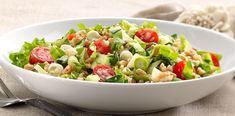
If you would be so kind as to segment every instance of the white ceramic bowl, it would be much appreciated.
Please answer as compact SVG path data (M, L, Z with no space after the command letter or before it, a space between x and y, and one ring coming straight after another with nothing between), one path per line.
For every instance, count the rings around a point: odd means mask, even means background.
M63 103L77 107L97 111L101 111L117 113L135 113L155 111L178 106L192 102L208 95L215 91L225 83L225 82L233 77L235 68L235 42L233 39L213 31L205 29L182 24L178 24L171 22L144 19L126 18L89 18L85 19L75 19L55 21L34 25L19 29L6 34L1 37L0 48L0 63L4 70L11 76L20 82L31 91L41 96ZM47 40L54 40L61 37L71 28L76 28L76 24L83 23L89 26L93 26L98 23L106 25L111 25L120 21L121 19L125 19L133 23L140 24L145 21L151 21L156 22L160 31L170 34L176 33L185 35L195 48L217 52L222 54L223 58L221 63L223 71L222 73L207 77L198 79L175 82L157 83L145 83L129 84L107 83L100 83L65 79L37 73L25 70L11 64L8 57L10 52L19 50L24 41L32 41L35 37L44 38Z

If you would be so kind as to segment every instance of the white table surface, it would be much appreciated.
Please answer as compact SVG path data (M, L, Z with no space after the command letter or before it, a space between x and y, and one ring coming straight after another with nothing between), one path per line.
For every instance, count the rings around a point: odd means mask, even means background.
M123 17L129 17L139 11L156 6L156 5L167 2L172 1L172 0L165 1L163 0L83 0L85 1L79 0L0 0L0 35L7 32L20 27L32 24L58 19L70 18L89 17L100 17L104 16ZM231 80L216 92L202 99L195 102L178 107L156 113L145 115L174 116L202 116L206 115L217 116L231 116L235 115L235 80ZM4 109L0 108L0 116L50 116L50 114L32 107L24 105L19 106L11 107ZM15 95L21 98L32 97L39 97L32 93L19 84L13 79L9 77L0 69L0 76ZM208 4L212 4L215 3L223 5L235 5L235 0L181 0L180 2L184 4L187 7L198 5L204 6ZM70 111L76 115L100 115L97 114L82 112L77 109L57 103L50 101L48 101L60 107Z

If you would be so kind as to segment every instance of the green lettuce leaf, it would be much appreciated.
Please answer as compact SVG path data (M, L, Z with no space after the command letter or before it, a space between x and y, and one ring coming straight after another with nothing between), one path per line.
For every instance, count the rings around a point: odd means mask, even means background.
M65 52L59 48L55 47L53 47L50 49L50 53L54 61L55 61L59 58L65 55Z
M144 28L148 28L157 30L156 23L154 22L146 22L142 23L141 27Z
M173 60L176 60L178 57L178 53L174 52L172 49L165 45L159 45L155 47L154 48L152 52L151 56L155 56L162 55L169 58Z
M118 83L128 83L128 80L126 79L121 75L117 75L115 76L110 78L106 80L105 81L105 82Z
M76 33L76 30L72 29L70 29L66 34L65 36L60 39L59 39L52 43L54 45L58 47L59 47L64 44L68 44L69 43L68 36L71 34Z
M186 79L192 79L193 77L193 67L191 62L189 61L187 62L186 63L186 64L183 70L183 74Z
M9 55L9 59L12 61L12 65L13 64L20 67L24 67L24 65L26 65L29 61L30 52L36 47L41 46L48 46L48 42L47 44L44 39L40 39L36 38L31 42L33 43L25 42L24 45L20 48L22 49L18 52L12 53Z

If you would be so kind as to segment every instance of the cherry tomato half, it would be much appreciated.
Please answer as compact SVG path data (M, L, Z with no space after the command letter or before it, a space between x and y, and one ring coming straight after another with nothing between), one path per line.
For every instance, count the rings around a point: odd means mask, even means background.
M211 58L213 62L214 66L218 66L219 68L220 64L219 61L215 54L211 53L210 54Z
M98 64L94 67L93 72L93 74L98 75L100 77L100 81L104 81L109 77L115 76L115 72L114 71L111 67L105 64Z
M93 52L88 46L87 50L87 54L90 56L91 56Z
M108 44L107 46L103 40L97 40L99 41L95 41L94 43L96 47L97 52L101 53L102 54L106 54L111 52L111 48ZM94 52L88 47L88 51L87 51L89 56Z
M69 35L68 36L68 40L72 40L75 36L76 38L76 34L74 33Z
M183 70L186 64L186 62L185 61L181 61L179 62L173 67L173 71L177 76L179 78L183 80L187 80L186 79L183 75Z
M96 50L101 53L104 54L110 53L111 52L111 48L108 44L107 46L103 40L99 40L94 43L96 47Z
M140 29L142 30L138 30L135 35L136 36L142 40L142 41L147 42L156 42L157 44L158 40L158 36L157 32L151 29Z
M50 52L50 48L46 47L37 47L33 49L30 54L29 60L30 64L42 63L46 62L50 63L54 62L51 56Z

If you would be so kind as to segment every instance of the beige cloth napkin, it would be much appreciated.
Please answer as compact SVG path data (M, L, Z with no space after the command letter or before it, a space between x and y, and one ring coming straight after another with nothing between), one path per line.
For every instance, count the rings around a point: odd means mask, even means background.
M134 17L138 17L151 18L156 19L173 21L183 23L199 26L217 31L223 33L232 37L234 37L235 33L235 6L226 6L228 7L217 5L209 5L205 7L195 7L186 9L183 4L173 2L173 3L162 4L150 9L145 10L138 13L134 15Z

